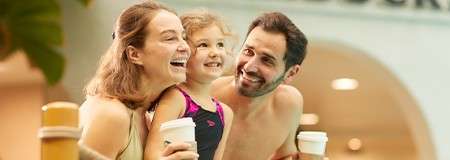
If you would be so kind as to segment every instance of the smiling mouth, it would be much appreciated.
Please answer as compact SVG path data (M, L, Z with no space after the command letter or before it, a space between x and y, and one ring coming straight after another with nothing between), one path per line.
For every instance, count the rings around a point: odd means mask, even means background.
M223 65L219 62L208 62L210 63L205 63L204 66L209 67L220 67Z
M254 83L261 83L262 81L262 79L258 77L254 76L250 76L249 74L244 71L241 71L241 77L247 81Z
M186 63L187 59L186 58L183 58L179 59L175 59L170 61L170 65L174 66L175 67L181 67L185 68L186 67Z

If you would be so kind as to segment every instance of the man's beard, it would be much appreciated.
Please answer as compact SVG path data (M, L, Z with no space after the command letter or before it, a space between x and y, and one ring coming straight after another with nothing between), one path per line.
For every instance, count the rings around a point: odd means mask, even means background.
M284 73L271 82L263 84L262 86L256 89L252 90L246 90L239 82L239 77L244 75L240 74L235 78L235 80L236 86L240 94L247 97L257 97L262 96L274 90L283 82L284 78L284 76L286 72L284 72Z

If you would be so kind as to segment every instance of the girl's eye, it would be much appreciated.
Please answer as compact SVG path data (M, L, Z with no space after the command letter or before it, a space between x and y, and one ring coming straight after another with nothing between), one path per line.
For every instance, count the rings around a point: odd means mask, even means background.
M220 48L224 48L224 43L222 42L220 42L216 45Z

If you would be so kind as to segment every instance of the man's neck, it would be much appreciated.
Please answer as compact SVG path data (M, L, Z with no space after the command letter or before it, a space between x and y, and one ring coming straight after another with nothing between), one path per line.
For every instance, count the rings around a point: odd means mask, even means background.
M251 119L255 117L260 113L265 110L270 103L272 103L272 96L273 92L270 92L264 95L256 97L250 97L240 94L234 82L232 82L231 87L232 87L232 91L230 95L235 103L233 103L237 105L233 106L229 106L234 109L233 110L235 115L235 117L239 117L243 119Z

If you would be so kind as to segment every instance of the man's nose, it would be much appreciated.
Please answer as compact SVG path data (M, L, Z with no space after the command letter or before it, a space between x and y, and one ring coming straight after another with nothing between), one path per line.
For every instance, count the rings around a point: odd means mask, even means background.
M252 58L248 60L244 66L244 70L247 72L257 72L258 70L258 60L257 62L256 58Z

